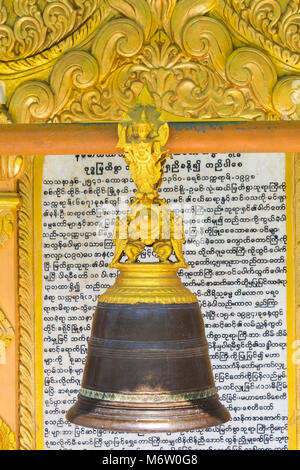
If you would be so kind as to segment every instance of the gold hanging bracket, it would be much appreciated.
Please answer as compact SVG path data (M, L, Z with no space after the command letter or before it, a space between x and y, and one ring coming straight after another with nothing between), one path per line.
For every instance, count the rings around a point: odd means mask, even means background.
M129 210L124 218L117 217L113 240L115 247L115 254L110 267L118 268L123 254L127 256L126 263L136 263L146 246L151 246L160 263L169 264L171 255L175 254L177 267L188 267L183 255L182 246L185 241L182 217L175 216L174 212L169 210L168 205L164 199L160 198L158 191L163 181L163 171L167 158L172 157L165 148L169 135L169 127L167 122L162 119L160 111L156 108L152 98L146 86L144 86L136 102L136 106L125 114L118 127L119 142L117 146L123 149L125 160L128 166L137 189Z

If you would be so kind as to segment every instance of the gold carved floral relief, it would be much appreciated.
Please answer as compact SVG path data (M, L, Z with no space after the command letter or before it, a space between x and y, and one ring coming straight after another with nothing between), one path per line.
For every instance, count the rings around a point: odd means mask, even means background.
M300 4L298 0L289 0L286 5L278 0L217 0L214 12L218 16L224 21L232 34L244 44L251 44L265 50L277 63L278 68L285 72L300 71Z
M20 84L8 99L7 108L14 122L84 122L117 121L131 107L145 83L154 97L155 103L169 119L221 119L232 118L248 120L300 119L299 99L300 75L299 26L300 2L292 0L285 6L278 0L108 0L101 2L85 2L78 0L71 2L48 2L47 7L41 8L43 2L33 1L30 9L25 1L19 0L14 2L16 24L21 13L27 18L31 15L31 24L41 24L41 32L36 34L41 42L22 47L12 48L13 60L0 63L3 81L8 73ZM48 58L48 74L33 73L36 67L45 63L43 46L47 55L53 46L54 36L58 39L55 46L62 45L66 38L74 38L78 32L79 10L84 19L98 13L101 17L96 29L86 31L79 40L64 48L65 54ZM32 79L24 80L18 76L26 57L32 62ZM2 12L3 28L17 30ZM54 22L54 11L61 12L63 20ZM53 16L50 28L49 17L51 10ZM60 33L54 34L53 23ZM30 70L29 61L26 67Z
M22 171L23 167L24 160L22 156L0 156L0 181L3 180L13 179L19 177Z
M66 50L79 43L100 24L109 12L107 0L30 0L0 0L0 55L2 63L0 67L0 73L7 71L11 67L17 70L27 69L34 65L40 65L60 54L62 50Z

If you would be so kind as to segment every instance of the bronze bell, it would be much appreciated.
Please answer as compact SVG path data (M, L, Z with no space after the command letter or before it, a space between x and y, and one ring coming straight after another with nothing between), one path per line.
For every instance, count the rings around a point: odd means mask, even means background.
M181 252L184 239L182 219L169 210L164 200L160 199L157 191L162 181L163 167L169 155L163 147L168 138L168 126L161 118L147 94L147 90L143 90L136 108L127 114L119 127L119 144L124 150L126 160L137 188L134 199L125 217L117 222L113 240L116 246L115 253L111 266L121 271L114 284L101 296L95 313L81 389L76 403L67 413L68 420L79 425L117 431L138 432L179 431L203 428L222 424L230 419L230 415L220 402L216 391L208 353L203 321L197 298L181 282L177 275L178 269L188 267ZM158 263L138 263L138 257L146 246L151 246L159 259ZM124 264L120 261L125 254L128 259ZM169 260L174 254L176 262Z
M177 274L178 269L172 265L150 264L122 265L117 281L100 299L94 318L81 390L76 403L68 412L67 419L72 422L83 426L131 432L181 431L206 427L222 424L230 418L228 411L220 403L215 387L210 362L202 317L197 300L191 292L183 286Z

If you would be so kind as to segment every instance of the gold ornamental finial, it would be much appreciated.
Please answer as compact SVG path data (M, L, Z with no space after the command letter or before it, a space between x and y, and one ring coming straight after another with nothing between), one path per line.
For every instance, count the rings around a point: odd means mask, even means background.
M183 257L182 246L185 241L182 218L175 216L174 212L170 211L164 199L160 198L158 192L163 180L163 169L167 158L172 157L164 147L168 139L169 133L169 126L162 118L159 110L155 107L154 102L146 86L144 86L136 102L136 106L125 114L118 127L119 140L118 145L124 152L124 157L128 166L137 189L129 210L123 219L117 218L113 240L116 246L113 260L110 266L117 268L123 255L127 255L127 263L136 263L140 255L146 246L152 246L161 263L171 263L169 259L174 252L177 267L188 267Z
M140 106L149 106L155 108L155 103L151 94L150 93L148 88L146 84L144 84L142 89L136 100L135 106L137 107Z

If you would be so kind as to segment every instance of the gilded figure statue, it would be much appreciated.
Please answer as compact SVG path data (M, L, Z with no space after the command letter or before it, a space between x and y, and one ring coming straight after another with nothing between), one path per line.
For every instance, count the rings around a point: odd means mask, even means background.
M126 263L135 263L146 246L151 246L161 263L171 263L170 257L174 253L178 267L188 267L183 256L182 246L185 241L182 218L174 216L174 212L170 211L164 199L160 198L158 192L163 180L163 170L167 158L172 157L164 147L168 139L169 129L167 122L163 121L159 111L155 108L148 90L144 87L137 101L136 107L125 115L118 128L119 136L118 146L124 150L124 156L137 189L129 210L124 218L117 218L113 239L115 246L115 254L110 267L117 267L123 255L127 256Z

